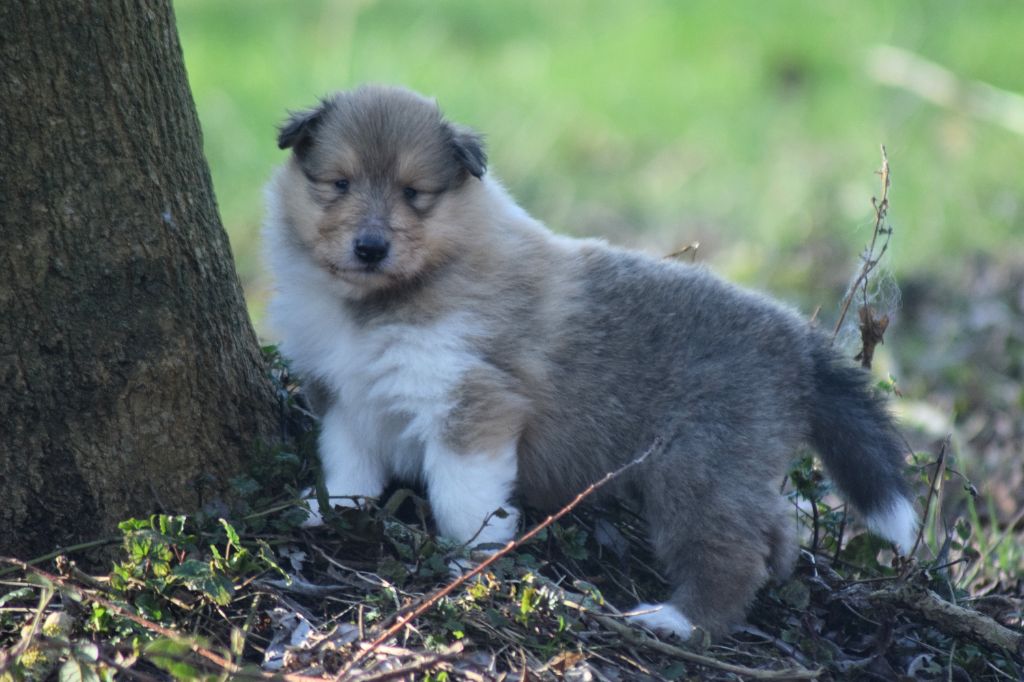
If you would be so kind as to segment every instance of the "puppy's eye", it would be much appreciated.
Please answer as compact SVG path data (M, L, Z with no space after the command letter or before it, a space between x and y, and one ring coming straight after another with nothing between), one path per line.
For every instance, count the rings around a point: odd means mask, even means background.
M348 191L349 187L349 180L344 178L336 180L333 184L335 188L340 192L344 193Z
M411 201L415 200L419 193L417 190L411 187L405 187L403 191L404 196L406 200Z

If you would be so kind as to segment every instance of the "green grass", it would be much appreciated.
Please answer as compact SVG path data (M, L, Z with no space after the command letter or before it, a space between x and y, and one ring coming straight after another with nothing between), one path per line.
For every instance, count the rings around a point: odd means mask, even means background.
M822 1L561 2L229 2L225 0L179 0L175 5L189 74L201 119L218 198L255 314L262 308L258 232L262 208L261 186L285 155L274 146L275 128L287 111L308 105L329 91L371 81L403 84L437 97L449 116L487 133L492 169L530 211L556 229L664 251L693 240L702 242L702 256L741 280L784 289L846 280L856 254L871 234L870 196L877 193L878 144L886 143L893 170L893 267L902 274L921 269L954 268L966 251L1024 252L1024 207L1020 198L1024 137L959 111L946 110L872 81L865 67L867 49L876 44L897 45L940 63L960 76L1024 94L1024 7L1013 1L826 2Z

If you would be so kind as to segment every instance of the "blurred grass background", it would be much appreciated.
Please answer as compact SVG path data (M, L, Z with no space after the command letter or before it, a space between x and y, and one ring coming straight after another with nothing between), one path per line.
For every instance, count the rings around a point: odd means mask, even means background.
M1024 253L1023 134L973 116L960 92L949 106L938 106L905 89L882 85L868 68L870 51L877 45L894 45L933 61L964 79L1024 94L1024 6L1015 0L735 1L578 0L497 2L177 0L175 6L188 71L199 112L218 199L254 316L259 323L266 289L259 256L262 186L284 155L275 146L275 128L288 110L305 107L327 92L366 82L401 83L437 98L448 116L486 133L493 170L527 209L558 231L594 236L663 253L693 241L701 242L700 257L731 277L801 301L808 313L817 303L832 310L871 231L880 144L886 144L893 171L891 265L899 276L922 271L953 272L969 253Z

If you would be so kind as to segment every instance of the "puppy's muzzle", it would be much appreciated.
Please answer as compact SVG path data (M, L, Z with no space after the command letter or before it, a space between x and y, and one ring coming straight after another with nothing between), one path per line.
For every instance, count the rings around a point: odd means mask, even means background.
M357 236L354 242L353 248L355 255L360 262L369 265L374 265L385 259L389 252L390 244L382 235L370 233Z

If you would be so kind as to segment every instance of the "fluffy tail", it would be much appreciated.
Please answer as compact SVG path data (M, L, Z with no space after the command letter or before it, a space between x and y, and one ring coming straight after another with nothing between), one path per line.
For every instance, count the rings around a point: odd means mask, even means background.
M918 523L903 474L903 447L883 400L872 392L867 373L840 360L830 348L822 345L814 350L814 390L810 400L811 443L820 454L830 474L844 495L864 517L867 526L872 532L893 542L905 553L911 551L916 535Z

